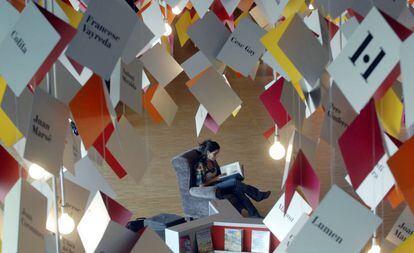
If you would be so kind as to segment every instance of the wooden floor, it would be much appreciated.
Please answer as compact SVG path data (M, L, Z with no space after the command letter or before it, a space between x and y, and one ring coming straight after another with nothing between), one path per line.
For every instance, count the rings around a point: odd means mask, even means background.
M186 77L182 74L166 88L180 108L172 126L168 127L164 124L155 124L146 114L138 115L127 109L125 111L128 119L133 123L140 135L146 138L154 154L153 159L147 172L141 183L137 186L129 177L119 180L108 168L104 168L104 174L118 195L118 201L134 212L136 217L148 217L162 212L182 214L181 204L176 177L171 164L171 158L178 154L195 146L204 139L210 138L219 142L222 148L218 159L219 163L224 164L235 161L239 161L245 165L246 177L246 182L265 190L271 190L272 194L269 199L255 204L264 216L270 210L282 193L281 188L284 161L277 162L271 159L268 154L268 149L271 144L261 134L272 125L272 121L258 98L263 90L263 86L269 81L271 77L258 77L254 82L246 78L229 78L229 82L243 101L242 109L236 117L230 117L222 126L218 134L213 134L207 129L203 129L200 137L196 138L194 117L199 104L185 86ZM344 179L345 173L343 167L333 164L341 164L339 155L331 150L329 145L323 141L319 142L318 138L323 118L322 111L318 111L306 121L304 128L304 134L319 143L314 160L314 166L322 183L321 200L332 184L337 184L353 195L352 191ZM380 239L383 233L387 234L402 209L392 210L386 201L378 209L378 215L384 218L384 225L380 227L379 232ZM283 139L288 138L282 128L281 134Z

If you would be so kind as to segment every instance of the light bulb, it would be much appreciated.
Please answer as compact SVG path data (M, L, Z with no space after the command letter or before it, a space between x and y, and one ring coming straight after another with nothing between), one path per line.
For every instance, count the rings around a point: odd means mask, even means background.
M34 163L32 163L29 168L29 173L30 177L34 179L35 180L45 180L48 176L49 174L45 169L38 165Z
M284 146L277 140L275 140L275 141L271 147L269 149L269 154L273 160L278 160L282 159L285 155L286 152Z
M176 6L172 8L172 13L176 15L180 14L181 13L181 9L177 6Z
M69 214L63 212L59 218L58 221L59 229L59 233L64 234L62 235L67 235L73 232L73 231L75 227L75 223L72 217L68 215Z
M165 27L165 31L163 35L165 36L169 36L172 32L172 28L171 27L167 21L164 22Z
M315 9L313 5L311 4L309 4L308 8L309 6L309 10L314 10Z
M375 244L373 245L372 246L367 253L380 253L381 251L381 247L379 245Z

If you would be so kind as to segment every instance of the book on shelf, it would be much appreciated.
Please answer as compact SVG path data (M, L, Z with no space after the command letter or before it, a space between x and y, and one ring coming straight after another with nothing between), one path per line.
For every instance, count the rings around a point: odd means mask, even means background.
M270 231L266 231L254 230L252 231L251 242L251 252L258 253L269 253L270 249Z
M180 253L193 253L192 248L192 246L190 238L187 234L186 236L180 237Z
M227 180L231 178L235 178L239 180L244 180L244 173L243 166L238 162L234 162L220 167L221 173L223 174L219 177L219 181L222 181Z
M196 238L198 250L198 253L208 253L213 252L213 247L212 243L211 232L210 228L207 228L196 232Z
M224 250L227 251L233 251L240 252L242 251L243 231L242 229L225 228L225 237Z

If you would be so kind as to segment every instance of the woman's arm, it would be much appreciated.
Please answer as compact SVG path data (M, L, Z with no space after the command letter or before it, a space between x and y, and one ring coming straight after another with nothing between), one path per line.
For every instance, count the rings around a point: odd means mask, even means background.
M221 176L225 176L225 173L223 173L221 174L216 176L211 179L202 185L204 186L208 186L216 182L220 179Z

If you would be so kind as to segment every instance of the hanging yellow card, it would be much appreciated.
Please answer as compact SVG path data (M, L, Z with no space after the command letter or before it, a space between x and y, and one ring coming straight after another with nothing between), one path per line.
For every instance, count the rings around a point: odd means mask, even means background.
M61 0L56 0L56 1L61 8L69 19L71 27L77 28L82 19L83 16L82 13L81 13L77 11L72 7L68 5Z
M187 10L185 10L185 11L178 20L175 25L178 37L181 47L188 41L189 37L187 33L187 31L188 27L192 24L190 12Z
M12 145L22 138L23 136L21 132L17 129L13 123L2 109L0 109L0 141L2 141L4 145L8 147ZM6 82L0 75L0 105L3 98L4 94L6 90Z
M281 23L274 28L261 38L261 42L265 47L272 55L291 79L292 83L298 83L302 78L302 76L289 59L281 49L278 44L279 41L283 35L283 34L287 29L292 21L294 16L291 16Z
M392 252L394 253L412 253L414 248L414 234L409 237L398 247Z
M380 100L375 103L377 113L381 121L385 131L394 137L398 138L401 127L402 118L403 110L403 105L402 103L392 88L391 87L386 93Z

